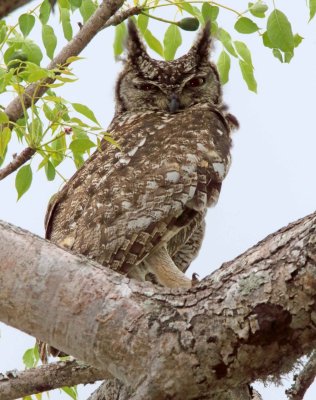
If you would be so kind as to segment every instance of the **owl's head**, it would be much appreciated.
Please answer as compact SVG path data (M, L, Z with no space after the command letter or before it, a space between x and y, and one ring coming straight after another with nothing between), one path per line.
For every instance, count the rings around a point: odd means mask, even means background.
M173 112L177 112L199 103L208 103L216 105L221 103L221 87L216 67L209 60L209 56L211 44L210 27L209 22L204 26L192 47L187 54L173 61L159 61L151 58L146 51L145 47L133 22L128 20L127 59L125 66L118 80L116 88L116 112L149 110Z

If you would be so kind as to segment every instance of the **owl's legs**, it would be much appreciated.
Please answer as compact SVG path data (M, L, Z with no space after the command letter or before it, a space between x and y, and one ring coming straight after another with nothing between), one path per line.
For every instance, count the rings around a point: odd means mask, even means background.
M149 280L166 287L173 288L192 288L192 281L183 274L176 265L173 261L167 250L165 246L162 246L157 249L144 260L143 262L145 269L145 280Z

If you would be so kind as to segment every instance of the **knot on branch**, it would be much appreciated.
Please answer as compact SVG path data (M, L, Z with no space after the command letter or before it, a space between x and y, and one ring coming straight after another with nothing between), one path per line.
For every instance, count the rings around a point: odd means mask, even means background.
M269 303L256 305L251 315L255 315L258 325L258 330L254 334L250 335L248 343L253 344L257 344L266 345L271 343L275 341L281 341L287 337L289 332L289 326L292 320L292 317L289 311L285 310L281 305Z

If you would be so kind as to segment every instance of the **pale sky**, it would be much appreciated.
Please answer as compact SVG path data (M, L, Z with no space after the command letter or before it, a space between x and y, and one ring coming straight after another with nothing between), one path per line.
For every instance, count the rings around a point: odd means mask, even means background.
M316 98L316 50L315 21L307 25L308 12L304 2L299 3L281 0L275 5L287 14L293 25L293 30L305 38L290 64L282 64L272 56L270 51L262 46L260 38L256 35L239 35L231 28L235 17L222 11L220 21L223 27L229 31L235 40L244 40L252 50L255 73L258 83L258 94L249 93L234 60L229 82L224 88L224 98L231 111L239 120L241 127L234 135L233 161L230 172L224 183L218 206L209 211L207 218L207 232L200 255L191 267L189 273L196 272L202 277L242 252L279 228L315 210L316 186L315 174L316 168L316 138L314 118ZM114 62L112 48L114 28L102 31L82 53L85 59L74 64L74 71L80 80L59 90L59 94L72 101L84 103L94 110L97 117L105 128L110 123L114 108L114 87L117 74L121 67L119 63ZM40 235L44 235L43 221L48 199L60 187L61 181L47 182L43 170L34 175L31 189L17 203L14 185L15 174L0 183L0 219L10 222ZM26 348L33 346L34 339L0 323L0 372L23 367L21 359ZM265 400L285 400L284 387L263 389L260 384L259 389ZM187 32L183 36L183 45L177 56L182 55L190 46L196 34ZM166 25L151 23L150 27L154 34L162 39ZM79 399L84 400L92 390L91 385L79 390ZM50 400L70 399L67 395L55 391ZM306 400L315 399L316 386L311 388L306 396ZM69 164L62 172L69 178L74 170ZM288 387L291 383L291 377L285 377L283 383ZM9 149L9 156L20 150L14 146ZM22 9L11 16L10 21L15 21ZM234 6L237 1L227 0L223 4ZM216 44L215 60L221 48L221 44ZM0 103L5 106L9 99L0 97ZM37 29L33 38L40 33ZM169 18L174 15L169 10ZM237 3L245 5L245 1Z

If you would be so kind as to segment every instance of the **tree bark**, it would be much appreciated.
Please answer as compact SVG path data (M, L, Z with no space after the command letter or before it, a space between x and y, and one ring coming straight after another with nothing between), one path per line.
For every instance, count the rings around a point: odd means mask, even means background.
M32 0L1 0L0 3L0 19L2 19L15 10L20 7L30 2Z
M288 372L299 357L312 351L316 345L315 311L316 283L316 212L284 228L264 240L231 262L225 263L222 267L188 291L172 290L131 280L80 256L73 255L38 237L4 223L0 223L0 320L37 337L103 371L107 371L132 390L130 399L213 399L224 399L227 391L244 387L247 383Z
M65 361L43 365L37 368L33 368L22 371L10 371L5 374L0 374L0 400L9 400L21 398L30 395L66 386L72 386L81 383L93 383L97 380L105 379L106 375L94 368L73 360L74 361Z

